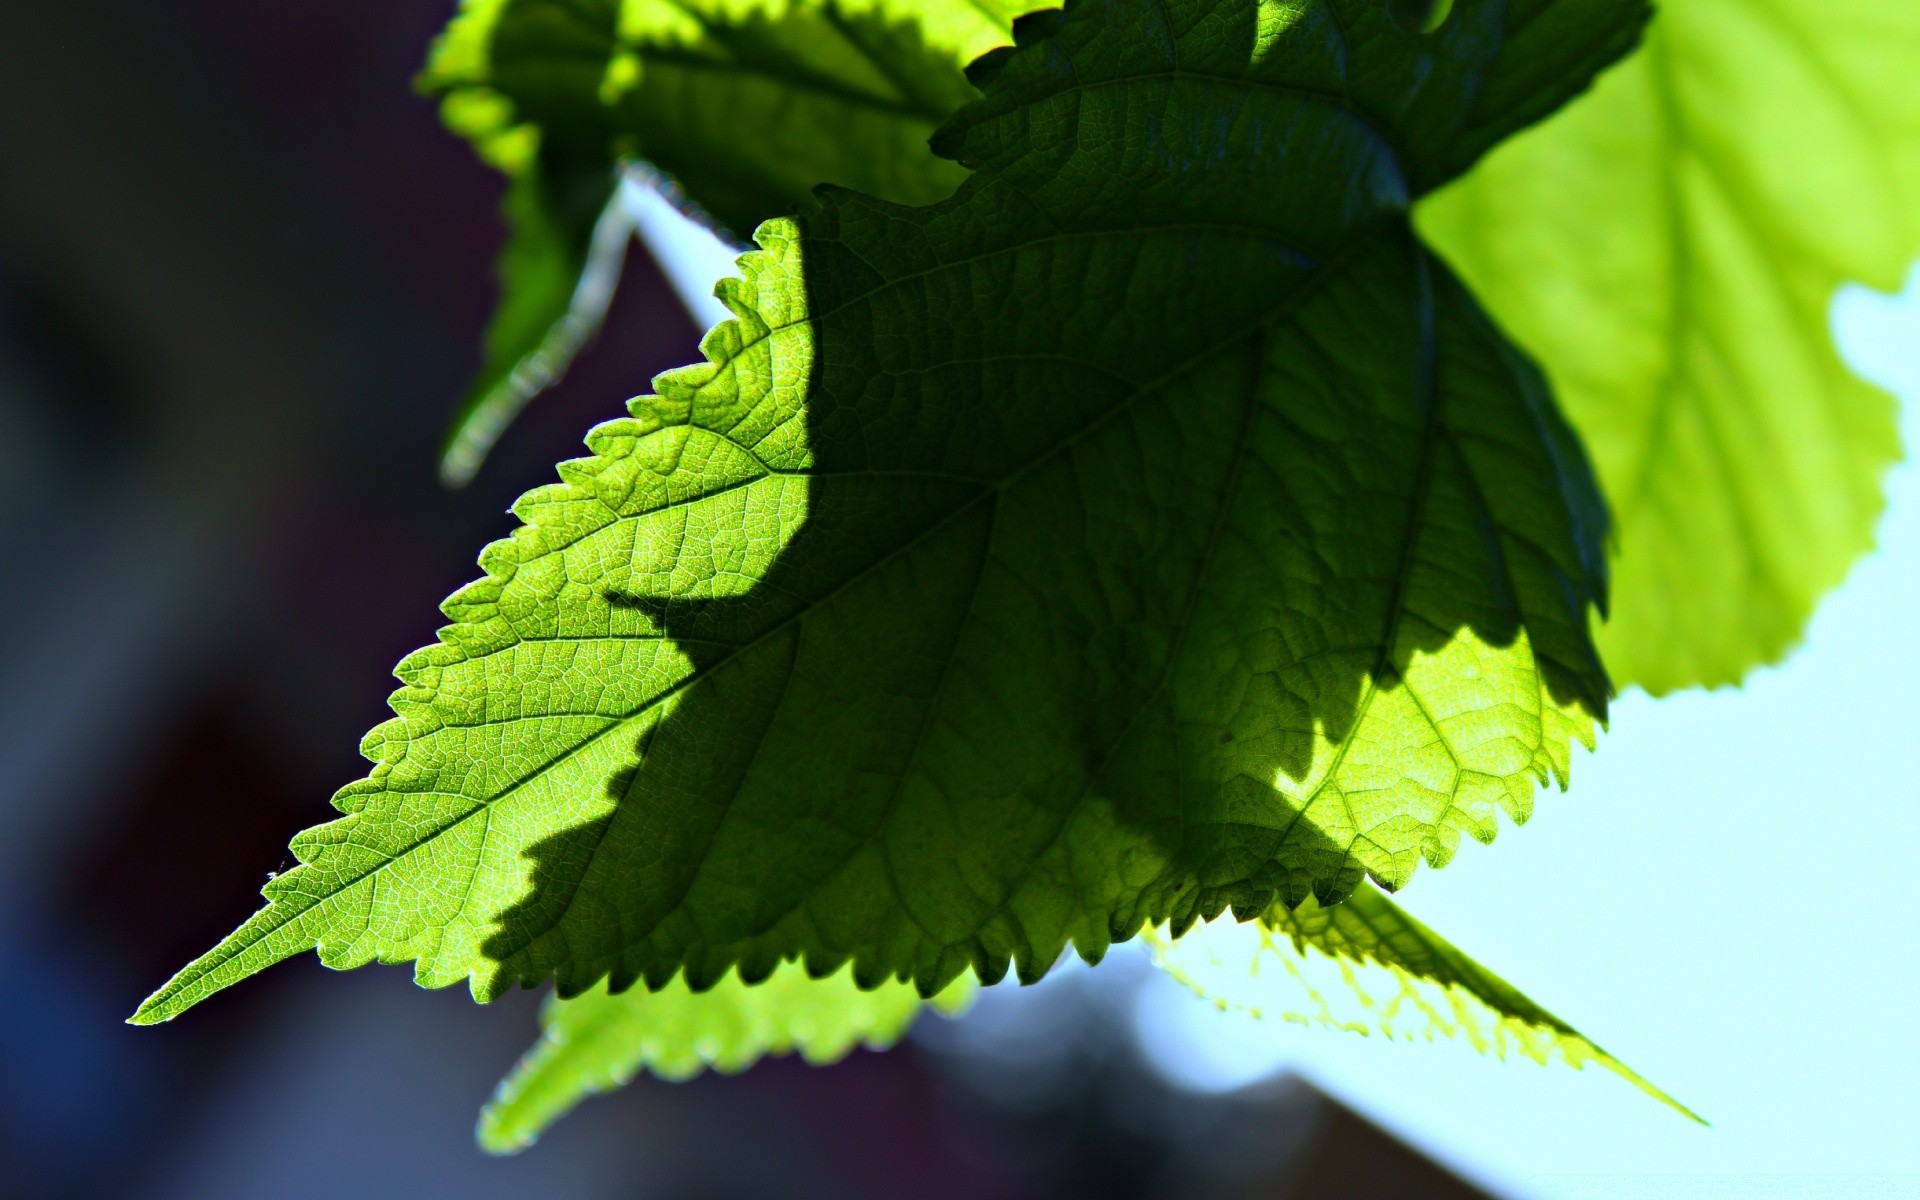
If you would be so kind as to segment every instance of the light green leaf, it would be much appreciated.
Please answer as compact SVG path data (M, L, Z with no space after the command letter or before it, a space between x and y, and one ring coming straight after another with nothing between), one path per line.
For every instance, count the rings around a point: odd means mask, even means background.
M1542 1064L1559 1060L1577 1069L1594 1062L1695 1121L1699 1117L1551 1013L1472 960L1371 887L1362 886L1344 903L1325 909L1310 899L1291 912L1278 906L1252 921L1215 920L1174 940L1164 928L1145 932L1158 965L1220 1006L1303 1024L1403 1039L1462 1038L1481 1053L1516 1054Z
M1828 310L1837 285L1855 279L1891 291L1920 247L1920 7L1905 0L1664 0L1645 49L1554 120L1504 145L1466 179L1422 205L1420 226L1504 325L1540 359L1593 456L1616 520L1615 613L1599 640L1614 678L1654 691L1737 682L1754 665L1776 661L1798 638L1815 602L1871 543L1885 469L1899 454L1892 401L1844 367L1829 336Z
M668 1080L686 1080L710 1068L726 1073L741 1072L766 1056L798 1052L811 1064L839 1061L858 1044L881 1050L899 1041L925 1002L911 985L888 982L873 990L858 989L848 968L824 979L811 979L799 963L785 963L763 982L749 987L731 973L706 992L694 993L678 978L656 993L640 987L609 995L604 983L568 1001L551 996L542 1010L542 1037L499 1086L481 1116L476 1135L482 1147L498 1154L522 1149L587 1096L621 1088L643 1070ZM936 1009L952 1015L970 1003L975 989L971 977L962 977L931 1002Z
M1022 45L975 68L987 90L935 142L974 172L951 199L918 209L836 189L798 219L769 222L721 297L738 316L703 341L709 363L668 374L514 511L526 524L481 555L486 577L452 596L439 642L402 662L394 717L366 739L374 772L335 797L346 817L302 835L264 910L146 1001L136 1019L162 1020L268 963L312 947L332 966L414 959L423 984L470 979L479 997L556 974L563 996L599 982L757 980L795 956L822 974L851 959L862 985L907 976L929 994L963 972L1038 978L1070 942L1091 960L1144 925L1345 895L1366 875L1393 887L1527 808L1604 711L1608 685L1586 631L1603 594L1604 514L1580 451L1535 372L1410 233L1406 207L1632 44L1645 10L1632 0L1462 1L1436 35L1402 32L1376 0L1289 7L1235 0L1090 0L1020 26Z
M1029 0L466 0L433 53L421 86L444 96L447 123L514 178L506 207L510 235L501 263L502 304L488 333L486 362L449 434L441 469L448 483L464 484L526 401L558 378L601 321L627 244L612 186L619 161L641 157L669 175L690 207L742 236L763 220L788 213L821 183L837 183L904 203L927 203L950 194L965 172L926 147L932 129L977 93L964 80L963 65L1007 39L1012 18Z

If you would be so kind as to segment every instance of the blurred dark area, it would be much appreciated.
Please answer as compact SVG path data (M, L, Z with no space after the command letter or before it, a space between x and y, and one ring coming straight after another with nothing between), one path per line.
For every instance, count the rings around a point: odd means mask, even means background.
M384 716L391 664L433 635L437 601L473 575L476 550L511 527L505 508L659 371L694 358L697 331L645 253L635 248L605 335L558 390L538 400L466 491L442 490L433 467L443 427L473 370L491 303L501 181L448 133L410 83L450 0L184 0L163 6L99 0L8 0L0 6L0 725L0 1194L9 1197L610 1196L696 1200L753 1197L1477 1196L1300 1083L1214 1096L1182 1092L1147 1068L1122 1009L1144 966L1137 957L1017 995L997 990L966 1021L934 1021L910 1047L817 1070L788 1061L680 1086L644 1082L586 1107L517 1159L487 1159L472 1146L471 1124L492 1083L534 1036L533 995L482 1009L457 992L423 993L396 967L333 975L308 958L282 965L157 1030L122 1024L141 997L250 913L293 832L331 816L326 797L364 771L357 740Z

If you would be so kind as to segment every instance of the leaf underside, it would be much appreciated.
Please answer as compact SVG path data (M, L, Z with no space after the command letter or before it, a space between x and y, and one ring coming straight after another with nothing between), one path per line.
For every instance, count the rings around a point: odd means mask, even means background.
M1343 903L1324 909L1310 898L1291 912L1280 906L1245 924L1223 919L1195 927L1177 940L1165 928L1142 931L1156 964L1211 1001L1260 1016L1392 1038L1460 1038L1480 1053L1581 1067L1595 1062L1695 1121L1698 1117L1558 1018L1482 967L1365 884ZM638 987L610 995L603 983L570 1001L550 997L542 1012L542 1037L501 1084L480 1118L477 1135L482 1147L499 1154L521 1150L584 1098L624 1086L643 1070L666 1080L683 1080L710 1068L736 1073L767 1055L799 1051L810 1063L834 1062L859 1044L878 1049L897 1041L924 1003L915 989L897 981L862 991L847 972L811 980L798 964L787 963L753 988L730 975L706 993L693 993L678 979L657 993ZM949 1015L972 1000L972 978L964 975L930 1003Z
M1613 618L1597 635L1614 679L1654 691L1738 682L1753 666L1777 661L1798 639L1815 603L1872 543L1884 471L1900 453L1893 401L1842 364L1827 327L1835 289L1854 280L1892 291L1920 248L1920 7L1900 0L1840 0L1808 6L1768 0L1663 0L1644 49L1555 119L1506 143L1466 178L1422 205L1420 225L1500 321L1539 357L1592 456L1617 521Z
M161 1020L273 961L312 947L332 966L413 959L428 986L469 978L478 997L555 976L562 996L594 985L764 979L786 958L827 974L850 960L863 987L901 977L930 995L963 972L1038 978L1069 943L1091 960L1142 926L1342 897L1369 875L1389 888L1515 818L1603 714L1608 683L1586 631L1604 596L1604 512L1582 455L1536 373L1409 230L1407 207L1633 45L1645 9L1623 0L1461 3L1433 36L1405 33L1371 0L1319 5L1094 0L1020 26L1021 50L991 54L973 70L986 95L941 132L935 147L973 171L952 198L918 208L835 189L799 218L768 223L721 297L737 315L703 341L709 363L668 374L514 511L526 524L481 555L486 577L452 596L439 642L402 662L394 717L365 741L374 772L335 797L344 817L300 836L262 911L149 999L136 1019Z
M643 1070L666 1080L686 1080L710 1068L725 1073L741 1072L766 1056L797 1052L814 1065L838 1061L859 1045L882 1050L898 1041L926 1002L912 986L891 981L871 990L859 989L847 968L824 979L811 979L797 963L787 963L753 987L731 974L706 992L694 993L680 979L653 993L639 987L611 995L603 984L569 1000L550 997L541 1011L542 1036L501 1083L481 1115L476 1134L482 1147L494 1153L514 1152L533 1143L544 1129L588 1096L623 1087ZM972 979L963 976L929 1003L950 1015L964 1008L973 996Z
M1397 1039L1460 1038L1482 1054L1516 1054L1542 1064L1559 1061L1578 1069L1594 1062L1695 1121L1702 1119L1558 1018L1472 960L1371 887L1363 886L1339 906L1324 908L1310 900L1291 911L1277 907L1249 922L1215 921L1175 939L1162 930L1145 934L1159 965L1194 990L1224 1006L1287 1021Z

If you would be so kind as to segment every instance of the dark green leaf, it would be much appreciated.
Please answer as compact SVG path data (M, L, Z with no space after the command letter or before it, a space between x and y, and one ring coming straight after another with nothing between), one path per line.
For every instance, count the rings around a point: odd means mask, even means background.
M609 207L618 162L638 156L668 174L686 203L742 238L762 220L789 212L823 182L839 183L904 203L926 203L949 194L965 172L931 153L925 141L936 125L977 94L964 79L963 64L1004 40L1024 0L468 0L437 46L422 85L446 96L447 122L514 179L505 210L510 233L500 266L502 303L487 336L486 361L449 434L441 469L449 483L464 484L527 400L558 378L600 323L627 245L618 207Z
M851 960L862 985L905 976L930 993L965 971L1038 977L1069 942L1091 959L1144 925L1345 895L1367 875L1392 887L1526 809L1603 712L1608 685L1586 631L1603 593L1604 514L1580 451L1532 368L1410 232L1406 209L1522 120L1550 110L1635 38L1645 10L1632 0L1463 1L1435 35L1403 33L1375 0L1291 7L1231 0L1093 0L1023 29L1023 50L992 60L987 89L935 142L974 172L951 199L916 208L839 190L798 219L769 222L722 296L739 316L706 337L707 364L669 374L515 510L526 525L481 555L487 576L449 599L440 641L402 663L394 718L367 738L374 773L336 797L345 818L303 834L261 913L146 1002L137 1019L160 1020L272 961L311 947L332 965L412 959L429 985L470 977L479 996L556 974L564 996L599 982L759 980L798 955L820 974Z

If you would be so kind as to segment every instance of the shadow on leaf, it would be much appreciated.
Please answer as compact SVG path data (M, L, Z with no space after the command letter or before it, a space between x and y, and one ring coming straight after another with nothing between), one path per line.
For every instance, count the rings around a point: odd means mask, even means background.
M1604 598L1604 511L1582 454L1535 371L1408 229L1409 184L1434 186L1490 141L1475 102L1508 7L1463 0L1436 34L1406 33L1372 0L1274 30L1255 27L1255 4L1089 0L1019 27L1024 52L990 56L974 74L988 92L936 137L936 146L975 171L952 198L919 209L831 189L794 221L770 222L723 297L738 316L702 344L710 363L663 376L583 461L621 533L570 559L566 575L592 590L609 626L674 641L685 669L634 718L637 760L610 780L605 815L533 845L532 890L500 916L482 992L556 975L563 996L598 981L711 984L734 965L752 982L793 956L824 974L851 960L862 983L909 976L930 993L964 970L1037 979L1069 943L1091 958L1148 924L1342 897L1368 874L1390 888L1526 809L1603 712L1608 688L1587 631Z

